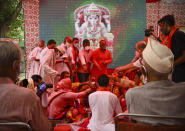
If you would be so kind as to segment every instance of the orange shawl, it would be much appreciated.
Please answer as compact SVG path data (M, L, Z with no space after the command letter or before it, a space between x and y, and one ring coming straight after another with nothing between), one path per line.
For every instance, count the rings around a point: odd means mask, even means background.
M161 43L161 44L166 45L170 50L171 48L171 40L173 35L178 28L177 26L173 26L171 30L169 35L165 37L165 38Z

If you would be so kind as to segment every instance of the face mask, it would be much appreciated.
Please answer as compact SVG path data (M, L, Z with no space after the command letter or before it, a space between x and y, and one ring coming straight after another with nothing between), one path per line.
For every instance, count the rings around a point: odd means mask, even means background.
M85 49L87 52L90 48L90 46L86 46Z
M79 48L79 43L75 43L74 46L74 47Z
M40 51L44 48L41 47L39 47L39 51Z
M66 42L65 47L69 48L70 47L70 43Z
M95 83L95 81L92 81L91 84L94 85Z

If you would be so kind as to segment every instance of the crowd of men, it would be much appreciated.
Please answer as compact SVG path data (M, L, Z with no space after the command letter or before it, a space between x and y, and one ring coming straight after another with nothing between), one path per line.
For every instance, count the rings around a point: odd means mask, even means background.
M67 36L62 44L56 47L56 41L54 40L49 40L45 49L44 46L44 41L40 39L39 46L40 47L37 47L30 53L29 58L31 62L31 69L28 76L30 77L35 74L39 74L47 84L51 84L56 85L59 79L60 74L65 71L70 72L71 76L73 82L77 81L77 78L80 82L84 82L87 81L90 74L91 74L96 77L96 79L102 74L107 73L107 65L111 63L112 63L112 56L110 51L106 49L106 41L101 39L100 44L100 48L94 51L90 48L90 43L88 39L83 40L83 47L79 52L79 42L78 38L74 38L72 39L71 37ZM91 70L91 66L93 66L92 68Z
M27 80L17 82L17 86L14 82L17 78L19 71L21 55L18 47L14 44L10 42L0 41L0 101L1 105L0 110L0 122L12 122L21 121L29 124L34 131L47 131L51 130L51 123L47 120L61 120L65 123L75 123L79 126L78 130L105 131L115 131L114 119L113 117L117 114L124 112L139 114L173 116L185 116L185 107L184 103L185 95L185 34L176 27L173 15L166 15L158 21L161 31L164 37L155 39L151 36L136 44L136 55L130 64L118 67L115 70L112 74L108 74L107 69L107 65L112 63L112 56L110 51L106 49L106 41L102 39L99 43L99 48L93 51L90 47L90 43L88 39L83 40L83 48L79 51L79 42L78 38L72 38L67 36L62 44L56 47L56 40L49 40L45 49L43 40L39 40L39 47L34 48L29 57L31 64L31 68ZM154 119L154 118L133 117L131 120L140 123L155 125L185 125L185 120ZM9 130L5 126L2 130ZM27 87L24 88L19 86Z

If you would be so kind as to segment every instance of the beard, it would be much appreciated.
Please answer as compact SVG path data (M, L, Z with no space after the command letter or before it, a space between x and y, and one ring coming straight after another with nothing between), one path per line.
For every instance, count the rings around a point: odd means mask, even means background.
M163 28L161 30L162 34L165 34L163 35L168 36L170 32Z

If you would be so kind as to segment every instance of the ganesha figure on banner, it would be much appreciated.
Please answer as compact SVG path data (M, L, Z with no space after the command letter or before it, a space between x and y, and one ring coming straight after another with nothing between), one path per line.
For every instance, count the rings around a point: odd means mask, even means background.
M91 43L91 48L96 49L99 47L99 41L103 39L107 41L107 45L108 49L110 47L111 49L109 50L112 50L113 39L114 37L112 33L110 33L111 28L110 23L110 13L109 9L104 7L100 5L97 5L93 3L91 4L85 5L75 10L75 28L76 32L75 37L79 37L81 43L84 39L89 39Z

